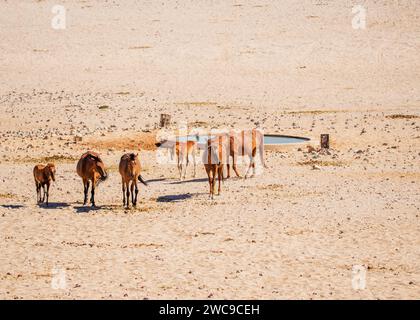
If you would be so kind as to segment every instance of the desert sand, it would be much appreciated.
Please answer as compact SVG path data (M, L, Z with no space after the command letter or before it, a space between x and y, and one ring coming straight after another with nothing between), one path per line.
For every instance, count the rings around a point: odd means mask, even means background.
M379 0L351 1L304 0L300 1L125 1L60 0L66 11L66 29L51 28L52 10L57 1L28 0L0 2L0 299L186 299L420 299L420 121L420 7L416 1ZM197 178L192 178L190 166L186 181L179 182L175 165L158 163L154 146L160 114L170 113L174 126L186 122L192 128L262 128L264 132L309 137L309 142L265 150L267 168L251 179L234 178L224 182L221 195L209 200L205 169L200 165ZM78 157L88 149L99 152L108 169L109 179L98 185L95 209L83 205L83 185L75 170ZM124 152L139 152L147 187L140 185L139 206L128 210L123 208L118 162ZM37 205L32 170L35 164L53 161L57 167L57 178L50 192L50 206ZM366 29L352 29L353 5L362 4L367 10ZM354 288L354 265L366 269L366 287ZM331 134L330 153L318 153L320 133Z

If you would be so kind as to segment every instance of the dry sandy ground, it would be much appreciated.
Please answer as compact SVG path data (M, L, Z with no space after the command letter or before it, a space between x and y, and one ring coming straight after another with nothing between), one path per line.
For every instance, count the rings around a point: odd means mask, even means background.
M367 29L355 31L351 26L353 1L289 1L59 1L67 10L67 29L54 31L50 26L54 1L0 1L0 299L89 298L230 298L367 299L420 298L420 187L420 86L420 8L415 1L357 1L367 7ZM268 167L257 178L226 180L221 195L209 201L204 169L200 165L198 178L179 183L175 166L157 164L155 151L149 149L160 112L171 113L175 122L188 121L191 126L248 128L258 125L268 132L312 137L311 144L317 148L319 133L329 133L332 138L331 155L307 152L306 144L265 151ZM123 210L117 162L123 151L138 151L138 143L148 187L141 186L138 209ZM79 155L90 148L101 153L111 177L98 186L96 210L81 206L83 186L74 169ZM50 208L37 205L31 169L37 162L56 161L58 179L51 189ZM359 264L366 268L366 289L356 291L352 286L352 267ZM55 270L62 270L66 284L56 289ZM81 136L83 141L74 143L74 136Z

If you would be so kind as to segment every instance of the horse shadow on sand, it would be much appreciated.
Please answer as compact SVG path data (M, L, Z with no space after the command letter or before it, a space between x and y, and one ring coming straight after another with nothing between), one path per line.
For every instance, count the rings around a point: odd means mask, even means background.
M0 207L8 209L18 209L26 207L24 206L26 205L14 204L6 204L4 205L0 205Z
M178 181L174 181L167 184L180 184L189 183L204 182L208 181L208 178L200 178L198 179L194 179Z
M193 194L187 193L186 194L182 194L170 195L159 196L156 200L158 202L179 202L188 199L192 198Z
M72 207L76 210L76 213L88 213L88 212L101 210L104 207L102 206L88 206L78 205L80 206L76 206Z
M70 206L71 205L65 202L49 202L48 206L44 203L40 203L39 202L38 207L46 209L58 209L65 208Z

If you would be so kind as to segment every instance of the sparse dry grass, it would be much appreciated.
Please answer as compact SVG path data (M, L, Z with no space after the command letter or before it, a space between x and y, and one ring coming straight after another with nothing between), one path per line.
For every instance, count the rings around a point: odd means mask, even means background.
M195 101L191 102L179 102L175 103L176 105L185 106L216 106L217 104L217 102L213 102L199 101Z
M338 167L342 167L346 165L346 163L342 161L321 160L320 160L308 160L306 161L298 162L298 165L305 166L314 166L312 165L323 167L331 166Z
M195 121L188 124L190 125L188 126L193 127L205 127L209 126L209 123L208 123L204 121Z
M280 184L270 184L268 185L263 185L257 186L258 189L263 190L274 190L272 191L279 190L283 190L285 186Z
M346 112L346 110L303 110L301 111L286 111L285 113L290 115L299 114L313 114L311 115L326 114L333 113Z
M134 46L127 48L130 50L134 50L149 49L153 47L148 45L144 45L142 46Z
M416 119L420 117L420 116L416 115L412 115L398 114L394 114L390 115L387 115L386 118L391 119Z
M71 163L78 160L79 158L73 156L67 155L52 155L54 156L49 156L37 158L25 158L20 160L19 162L30 163Z
M11 199L16 197L16 195L9 193L0 193L0 198L5 199Z

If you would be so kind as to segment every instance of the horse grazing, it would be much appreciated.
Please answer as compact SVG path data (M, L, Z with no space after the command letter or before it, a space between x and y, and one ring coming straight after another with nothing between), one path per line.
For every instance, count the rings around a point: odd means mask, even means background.
M218 181L218 193L220 196L221 190L221 181L224 179L223 174L223 165L227 150L226 139L223 139L223 136L219 136L218 138L212 139L207 140L207 148L204 150L202 158L207 175L210 189L209 195L212 200L214 195L215 189L215 181L217 175Z
M83 204L86 205L90 182L92 182L91 195L90 201L93 208L95 205L95 198L94 200L96 185L101 181L106 180L108 176L103 162L97 153L89 151L82 155L77 164L77 174L82 178L84 187L84 200Z
M141 167L139 159L137 154L131 153L127 153L122 156L120 160L119 167L119 171L121 175L122 179L123 202L123 206L129 208L130 194L131 189L132 205L135 207L137 203L138 187L137 180L147 186L147 184L142 177L140 173L141 171ZM131 186L129 185L131 181Z
M246 179L252 166L253 172L251 177L255 175L255 157L258 149L260 158L264 168L268 168L267 167L264 160L264 136L262 132L256 129L251 130L243 130L238 133L238 132L231 131L229 134L229 156L233 157L233 162L232 166L235 173L237 177L241 177L236 168L236 160L238 155L244 156L246 155L250 158L250 163L245 175ZM227 160L227 178L231 177L230 176L230 164Z
M37 195L37 203L43 203L46 199L46 204L48 207L49 196L49 192L51 181L55 181L55 177L56 169L54 163L49 163L45 166L40 164L34 167L33 172L36 187ZM41 199L41 187L43 190L43 195Z

